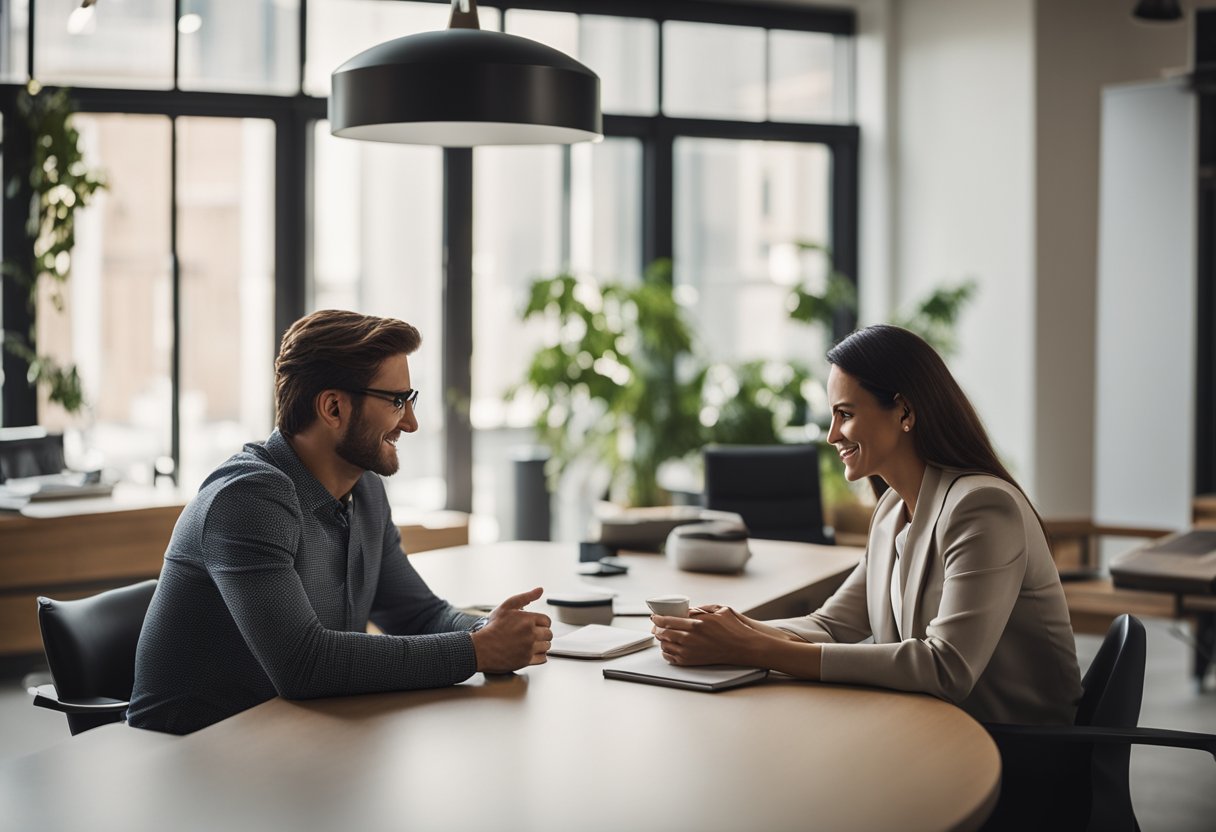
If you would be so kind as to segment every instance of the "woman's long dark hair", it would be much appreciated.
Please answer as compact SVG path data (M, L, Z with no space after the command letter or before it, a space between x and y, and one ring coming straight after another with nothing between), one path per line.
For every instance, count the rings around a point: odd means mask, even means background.
M827 361L855 379L886 409L897 407L897 395L913 408L916 416L915 427L911 434L915 449L922 459L933 465L986 473L999 478L1026 494L999 459L975 410L941 358L931 346L912 332L891 325L875 325L853 332L827 352ZM870 477L877 497L888 487L877 477Z

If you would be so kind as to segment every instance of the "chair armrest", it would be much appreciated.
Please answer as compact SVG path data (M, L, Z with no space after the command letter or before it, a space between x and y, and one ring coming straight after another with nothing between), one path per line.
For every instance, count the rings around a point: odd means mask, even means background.
M69 699L59 697L53 685L47 684L29 688L28 692L34 696L33 705L69 714L95 714L122 713L128 706L130 702L106 697L85 697Z
M1216 735L1154 728L1115 728L1080 726L1033 726L1006 724L984 724L985 729L996 738L1005 737L1067 743L1137 744L1196 749L1206 751L1216 759Z

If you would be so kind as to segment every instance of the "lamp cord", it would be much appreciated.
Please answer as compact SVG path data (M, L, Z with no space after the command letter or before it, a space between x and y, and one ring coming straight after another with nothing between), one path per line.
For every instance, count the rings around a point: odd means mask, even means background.
M480 29L476 0L453 0L449 24L449 29Z

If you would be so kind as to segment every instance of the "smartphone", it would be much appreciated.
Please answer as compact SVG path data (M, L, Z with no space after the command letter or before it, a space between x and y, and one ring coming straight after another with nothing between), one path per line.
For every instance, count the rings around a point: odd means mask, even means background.
M598 561L580 563L578 569L579 575L592 576L609 576L625 574L628 572L628 566L614 557L610 556Z

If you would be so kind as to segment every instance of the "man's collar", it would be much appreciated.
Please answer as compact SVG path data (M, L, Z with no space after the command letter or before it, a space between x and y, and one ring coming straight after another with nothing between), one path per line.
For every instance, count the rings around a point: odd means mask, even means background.
M337 501L304 464L299 458L287 438L276 428L266 441L265 446L277 466L289 476L295 484L302 510L315 511L319 509L333 510Z

